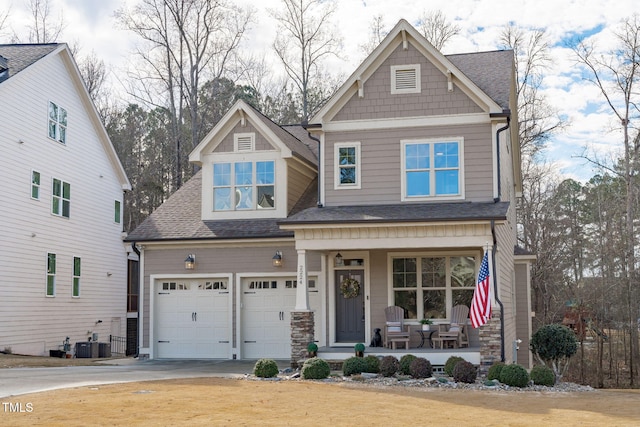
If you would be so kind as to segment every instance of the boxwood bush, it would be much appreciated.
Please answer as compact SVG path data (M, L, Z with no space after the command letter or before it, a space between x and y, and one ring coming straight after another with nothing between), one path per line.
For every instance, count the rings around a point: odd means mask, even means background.
M277 364L274 359L259 359L256 363L254 367L254 374L258 377L265 378L269 378L276 377L279 371Z
M545 365L537 365L532 368L530 373L530 377L534 384L538 385L549 386L553 386L555 383L555 375L552 369Z
M364 372L373 373L379 373L380 369L380 361L376 356L370 355L365 357L366 367L366 371Z
M471 363L467 361L463 360L457 363L454 368L452 374L454 381L458 382L467 383L471 384L475 382L477 375L477 368Z
M380 373L385 377L390 377L394 376L399 369L400 364L397 358L391 355L383 357L380 363Z
M516 364L510 364L503 367L500 373L499 381L504 384L511 386L518 387L526 387L529 382L529 375L524 367Z
M494 379L499 381L500 377L500 375L502 368L506 365L502 362L495 362L495 363L491 365L488 371L487 378L489 380L494 380Z
M432 366L430 362L426 359L421 357L417 357L411 362L410 367L410 375L414 378L419 379L424 378L428 378L432 376Z
M413 361L417 358L415 355L410 354L406 354L401 357L401 358L399 362L399 372L404 375L410 375L410 366Z
M303 379L323 379L327 378L330 374L330 367L328 363L324 360L320 358L315 357L306 360L303 365L301 371L301 375Z
M365 358L359 357L350 357L343 362L342 370L344 376L349 376L357 374L361 374L362 372L366 372L367 368L367 363Z
M462 357L456 356L452 356L447 359L447 360L444 367L444 371L447 376L453 376L453 370L456 364L461 361L465 361Z

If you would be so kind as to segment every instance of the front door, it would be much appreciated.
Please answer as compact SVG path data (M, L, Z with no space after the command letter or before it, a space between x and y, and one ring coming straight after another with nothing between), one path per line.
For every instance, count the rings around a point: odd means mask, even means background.
M335 270L336 304L336 342L363 342L365 337L364 329L365 325L364 292L364 270L359 269L355 270ZM342 283L346 279L355 279L359 284L359 290L356 296L345 296L341 288Z

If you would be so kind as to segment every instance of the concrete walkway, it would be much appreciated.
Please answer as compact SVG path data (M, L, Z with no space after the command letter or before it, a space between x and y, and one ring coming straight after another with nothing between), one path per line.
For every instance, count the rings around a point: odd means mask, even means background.
M130 382L184 378L211 377L221 377L236 378L252 373L256 361L214 360L151 360L141 361L134 359L117 359L98 363L94 366L82 366L47 368L14 368L0 369L0 398L58 389L84 386ZM284 369L290 366L289 361L278 361L279 369Z

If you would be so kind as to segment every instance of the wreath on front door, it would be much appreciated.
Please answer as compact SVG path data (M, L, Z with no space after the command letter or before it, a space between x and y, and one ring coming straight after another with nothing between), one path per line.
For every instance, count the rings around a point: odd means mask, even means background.
M360 282L355 279L351 278L345 278L340 285L340 289L342 294L344 298L354 298L359 295L360 287Z

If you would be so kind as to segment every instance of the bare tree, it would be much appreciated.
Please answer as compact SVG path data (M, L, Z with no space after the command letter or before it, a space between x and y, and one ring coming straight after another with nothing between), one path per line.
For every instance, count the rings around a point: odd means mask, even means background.
M335 2L331 0L282 0L283 10L270 10L271 15L278 21L278 35L272 46L284 67L287 74L297 88L302 97L302 120L307 121L310 115L318 106L310 103L310 91L312 87L321 85L322 81L317 77L321 75L322 61L326 58L332 56L338 57L341 46L341 40L336 29L331 24L331 19L335 9Z
M423 11L417 22L417 28L432 45L437 49L441 51L449 40L460 33L461 29L457 24L449 22L444 14L439 10L432 10L428 11Z
M640 361L638 345L638 327L637 322L640 317L640 287L636 266L637 258L635 250L637 241L634 225L638 192L637 180L640 148L640 139L637 122L640 112L637 86L640 82L640 17L636 14L622 21L621 25L614 33L618 45L611 51L604 53L597 53L594 42L580 41L573 49L579 65L583 66L588 76L587 79L598 88L607 106L619 122L619 129L622 135L621 142L624 151L619 172L625 184L626 213L625 237L626 241L623 259L626 280L627 322L630 339L630 384L634 386L638 372L638 365Z
M49 43L56 42L64 30L66 26L62 12L60 12L58 20L53 19L49 0L30 0L29 5L30 11L33 19L32 24L28 26L29 32L29 43Z
M370 24L369 29L369 38L366 43L359 45L360 50L362 51L365 57L369 56L373 51L382 41L386 36L388 32L385 28L384 20L383 15L378 15L373 18Z
M98 111L104 120L105 114L105 110L108 106L108 96L104 90L107 75L105 63L96 54L93 50L87 57L77 59L78 67L91 98Z
M199 92L204 82L222 77L227 70L251 19L252 12L238 7L224 0L141 0L131 11L121 10L115 14L125 28L139 36L143 42L135 51L139 62L130 74L132 81L130 93L145 104L168 109L171 120L171 137L175 145L173 186L175 190L181 186L187 170L186 153L197 145L200 133ZM185 147L185 140L189 142Z
M0 38L1 40L4 36L8 35L6 24L8 19L10 15L10 10L5 10L7 11L0 11Z

